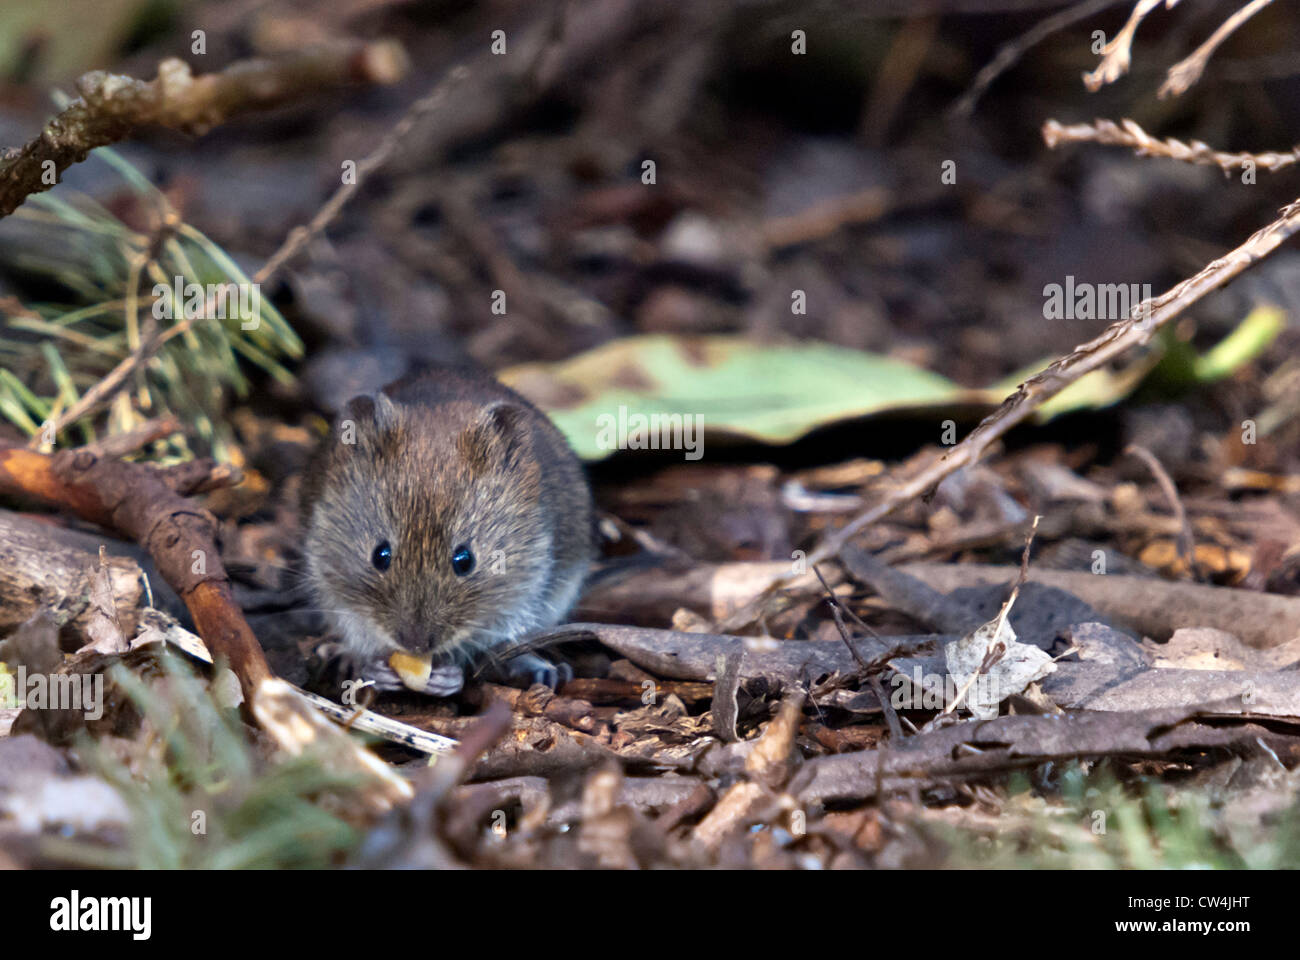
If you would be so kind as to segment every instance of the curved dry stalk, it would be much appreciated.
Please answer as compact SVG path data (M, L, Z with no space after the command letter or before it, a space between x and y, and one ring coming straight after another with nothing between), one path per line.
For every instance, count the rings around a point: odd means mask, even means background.
M1047 38L1073 24L1115 4L1118 0L1085 0L1044 18L1022 34L1001 46L993 58L980 70L969 88L949 110L949 117L967 117L971 115L978 101L997 78L1016 64L1027 51Z
M1129 444L1124 452L1142 460L1152 474L1173 511L1175 521L1179 527L1179 533L1176 540L1177 551L1189 572L1194 572L1194 550L1195 544L1194 531L1188 517L1176 485L1157 457L1147 448L1137 444Z
M380 168L392 155L399 144L410 132L421 117L442 105L454 89L469 77L469 70L463 66L457 66L435 85L433 89L410 107L382 139L375 149L357 163L354 177L342 184L318 211L308 223L292 229L283 243L252 279L256 283L261 283L273 275L313 237L323 230L355 192L368 174Z
M426 95L410 107L370 154L357 162L356 176L339 187L307 224L297 226L288 233L279 247L249 280L255 286L264 285L277 275L284 265L329 224L354 193L366 175L381 167L389 158L420 117L444 103L450 94L468 75L464 67L456 67ZM109 403L126 384L134 372L150 359L168 342L214 314L221 291L212 291L199 312L183 319L154 336L148 337L76 402L54 420L52 434L56 436L73 423L100 410Z
M1208 39L1189 56L1169 69L1166 80L1156 95L1160 98L1180 95L1197 82L1214 51L1237 29L1249 19L1273 1L1271 0L1252 0L1226 20Z
M183 600L207 649L226 662L237 677L250 713L280 748L295 756L314 743L334 746L338 762L368 777L373 784L366 801L381 809L411 796L411 787L402 777L331 724L289 685L272 673L262 649L236 601L215 540L217 523L214 517L170 487L161 473L146 465L101 458L82 450L68 450L49 456L15 447L0 445L0 493L37 499L73 512L81 518L119 533L146 549L161 575Z
M199 135L239 113L273 106L347 82L394 83L405 73L407 62L402 48L392 40L369 43L350 42L320 46L284 58L238 62L217 73L193 77L188 63L173 57L160 62L156 79L149 81L98 71L85 74L76 83L80 95L49 121L38 137L0 156L0 217L10 214L31 194L49 190L68 167L85 159L93 149L124 139L139 127L159 125Z
M1104 85L1114 82L1127 73L1131 62L1131 45L1138 26L1147 15L1163 3L1171 10L1180 0L1139 0L1124 26L1114 38L1101 49L1102 59L1095 71L1083 75L1083 82L1089 91L1095 92Z
M1129 318L1110 325L1098 337L1079 346L1021 384L993 413L983 419L964 439L919 472L883 495L879 501L845 526L827 535L805 560L808 567L832 558L861 531L912 500L923 495L956 470L980 460L992 443L1027 418L1046 401L1088 373L1115 360L1134 347L1145 345L1159 328L1166 325L1192 305L1277 249L1283 242L1300 231L1300 198L1281 210L1279 218L1252 234L1244 243L1159 296L1138 303ZM716 633L733 633L753 622L778 589L794 577L793 571L776 577L752 602L715 626Z
M1119 124L1101 118L1090 124L1084 123L1065 126L1054 120L1047 121L1042 128L1043 139L1051 149L1065 143L1087 142L1130 147L1140 156L1162 157L1201 166L1217 166L1227 175L1236 169L1257 166L1273 172L1300 162L1300 146L1289 151L1256 153L1242 152L1232 153L1215 150L1201 141L1182 142L1173 138L1158 139L1145 132L1135 121L1125 118Z

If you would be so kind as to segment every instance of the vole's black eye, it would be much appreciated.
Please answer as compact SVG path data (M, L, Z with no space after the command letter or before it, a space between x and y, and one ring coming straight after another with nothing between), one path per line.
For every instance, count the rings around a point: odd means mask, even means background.
M391 565L392 559L392 553L390 545L386 540L375 547L371 558L373 566L381 572L387 571Z
M454 549L451 558L452 571L458 576L464 576L470 573L475 565L475 557L468 545L462 544Z

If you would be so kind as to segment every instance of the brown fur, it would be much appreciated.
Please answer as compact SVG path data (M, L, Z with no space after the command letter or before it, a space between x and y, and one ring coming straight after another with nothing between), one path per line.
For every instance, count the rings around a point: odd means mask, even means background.
M357 397L350 401L311 464L304 487L303 518L308 579L321 607L331 612L347 646L362 657L377 657L398 648L449 656L503 644L525 632L559 623L574 601L595 552L591 495L580 464L552 422L519 395L484 375L466 371L437 369L386 386L381 395ZM462 542L470 545L477 561L471 574L458 578L451 568L451 554ZM385 573L374 568L371 554L382 540L392 545L392 563ZM354 444L345 443L348 420L354 424Z

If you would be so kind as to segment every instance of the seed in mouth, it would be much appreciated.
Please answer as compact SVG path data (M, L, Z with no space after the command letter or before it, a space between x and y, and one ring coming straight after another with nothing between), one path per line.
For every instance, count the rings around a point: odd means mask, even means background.
M416 691L423 691L430 677L432 669L432 653L421 656L402 651L396 651L390 655L388 662L405 686Z

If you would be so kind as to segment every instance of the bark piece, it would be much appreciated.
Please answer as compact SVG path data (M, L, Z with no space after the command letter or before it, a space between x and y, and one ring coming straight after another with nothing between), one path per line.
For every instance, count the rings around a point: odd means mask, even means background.
M110 597L113 614L123 631L131 634L140 618L144 595L144 572L131 558L109 557L101 570L95 554L57 544L55 532L58 528L0 510L0 636L9 632L41 610L49 611L64 637L84 640L92 621L96 619L96 579L105 578L107 583L101 585L99 597Z
M1096 575L1089 572L1034 569L1029 580L1067 591L1107 616L1121 622L1144 635L1163 641L1181 627L1212 627L1235 634L1251 647L1264 650L1300 638L1300 598L1121 574ZM1010 582L1016 575L1013 567L975 564L917 564L906 564L902 569L940 590L951 591L960 587Z
M717 658L742 653L738 673L742 681L763 678L794 684L839 672L850 673L859 666L842 641L785 641L772 638L690 633L602 624L571 624L558 630L552 639L593 637L639 666L658 675L683 680L715 680ZM854 639L854 646L862 660L871 661L903 644L927 649L956 637L918 635L902 637L877 637Z
M1295 744L1297 738L1277 735L1257 724L1239 723L1220 726L1197 722L1198 709L1180 708L1121 713L1103 712L1005 716L993 720L957 724L917 735L888 751L867 751L816 758L805 764L789 787L805 805L840 800L861 800L887 793L952 783L1043 763L1090 756L1166 757L1174 750L1251 745L1259 738Z

